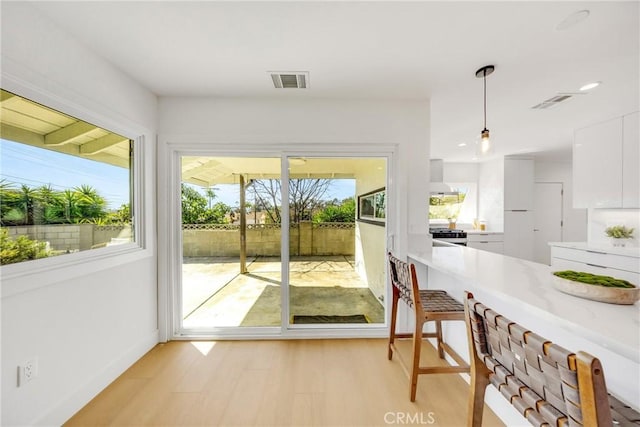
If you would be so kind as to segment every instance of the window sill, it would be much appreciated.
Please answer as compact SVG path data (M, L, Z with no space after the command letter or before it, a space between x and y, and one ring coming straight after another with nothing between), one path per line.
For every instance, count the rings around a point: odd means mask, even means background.
M116 246L91 250L77 253L7 265L0 267L0 275L2 282L0 289L0 300L12 296L76 278L120 265L150 257L153 253L148 249L141 248L135 243Z

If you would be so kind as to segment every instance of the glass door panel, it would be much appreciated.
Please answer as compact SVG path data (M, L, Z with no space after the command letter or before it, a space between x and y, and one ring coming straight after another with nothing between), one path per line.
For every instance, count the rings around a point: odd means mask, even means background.
M281 158L246 157L182 156L181 161L181 191L182 257L180 305L182 329L200 329L281 326L281 275L280 180ZM256 191L263 188L269 191Z
M288 267L289 323L293 325L324 325L385 324L384 299L386 292L386 275L385 270L386 232L385 219L386 215L385 188L387 176L385 158L347 158L339 157L311 158L289 157L288 161L289 177L289 262Z

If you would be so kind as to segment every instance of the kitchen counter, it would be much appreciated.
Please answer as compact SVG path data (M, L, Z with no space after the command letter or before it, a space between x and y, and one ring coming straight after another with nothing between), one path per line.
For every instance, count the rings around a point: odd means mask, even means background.
M607 253L625 256L640 258L640 247L614 247L611 245L591 245L586 242L549 242L549 246L561 247L573 249L577 249L598 252Z
M552 285L553 277L551 267L545 265L471 248L446 246L448 247L433 247L431 251L409 253L408 258L416 264L422 286L426 283L428 288L444 289L457 299L462 300L464 290L472 291L477 299L506 317L572 351L587 351L602 360L609 390L637 409L640 403L640 304L628 306L608 304L579 298L559 292ZM454 348L461 354L467 353L466 344L460 338L461 330L446 338L454 342Z

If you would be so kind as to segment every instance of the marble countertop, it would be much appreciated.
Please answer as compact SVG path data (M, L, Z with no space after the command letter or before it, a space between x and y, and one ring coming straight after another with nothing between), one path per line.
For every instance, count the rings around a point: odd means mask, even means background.
M606 253L640 258L640 247L614 247L610 245L597 245L589 244L586 242L549 242L549 246L561 247Z
M633 305L614 305L584 299L562 293L554 288L552 270L549 266L485 251L459 246L433 247L430 251L417 251L407 254L410 258L469 284L469 292L479 292L557 324L624 357L640 364L640 302Z

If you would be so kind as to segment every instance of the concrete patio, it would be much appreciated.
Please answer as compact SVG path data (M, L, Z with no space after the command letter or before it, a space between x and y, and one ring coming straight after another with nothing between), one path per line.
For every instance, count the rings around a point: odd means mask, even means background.
M188 328L234 327L241 326L281 326L280 304L281 266L280 257L247 257L248 274L240 274L239 259L234 257L186 257L183 262L183 327ZM352 256L304 256L290 258L290 315L365 315L370 323L384 323L384 308L382 302L377 299L355 271Z

